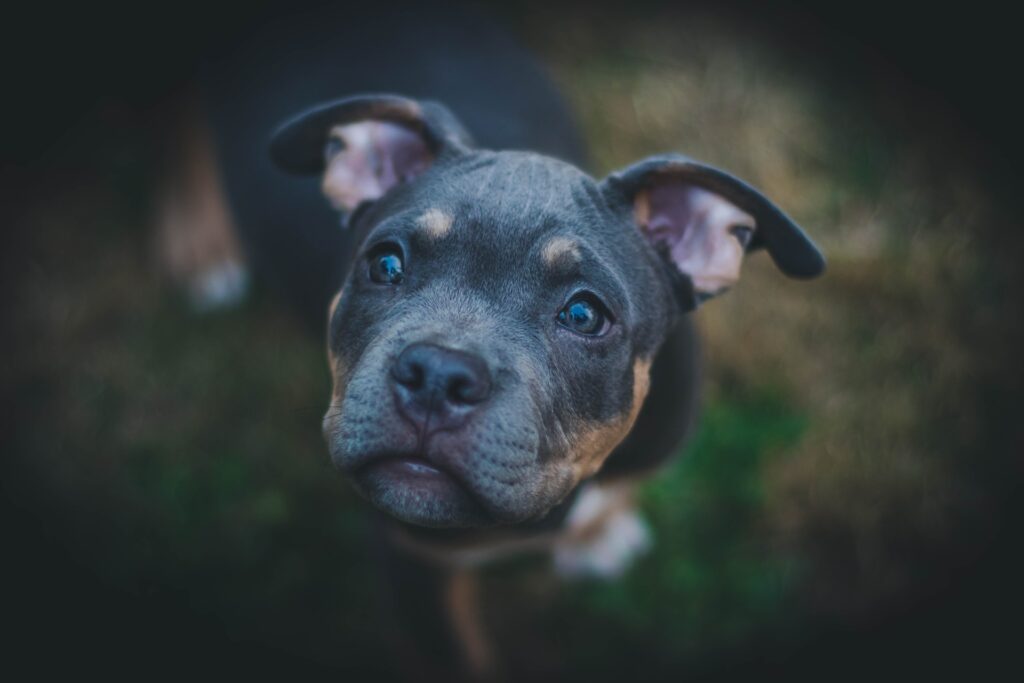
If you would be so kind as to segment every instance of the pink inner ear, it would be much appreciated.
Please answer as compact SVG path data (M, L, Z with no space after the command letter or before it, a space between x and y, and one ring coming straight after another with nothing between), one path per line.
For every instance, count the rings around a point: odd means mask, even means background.
M378 199L395 186L424 173L433 161L433 156L420 135L396 123L377 121L366 121L334 127L329 135L342 142L343 148L328 159L322 182L322 190L334 207L340 210L351 210L363 201Z
M751 216L717 194L699 187L681 182L665 182L638 193L635 200L635 216L640 229L653 244L666 244L672 260L679 270L690 277L696 290L711 295L729 287L738 279L745 248L732 229L739 227L755 228L755 221Z

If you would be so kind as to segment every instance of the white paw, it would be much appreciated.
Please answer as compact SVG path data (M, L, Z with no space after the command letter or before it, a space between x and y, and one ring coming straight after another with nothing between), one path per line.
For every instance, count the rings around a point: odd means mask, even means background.
M614 579L623 575L637 559L649 550L652 544L651 533L645 521L632 507L619 507L600 522L600 526L585 533L582 538L567 537L557 544L553 553L555 570L564 578L589 578ZM590 488L582 494L579 502L583 510L590 512L603 505L613 504L608 494L598 491L593 495Z
M188 287L190 301L195 311L204 312L233 307L243 300L248 284L248 276L246 268L233 260L226 260L192 277Z

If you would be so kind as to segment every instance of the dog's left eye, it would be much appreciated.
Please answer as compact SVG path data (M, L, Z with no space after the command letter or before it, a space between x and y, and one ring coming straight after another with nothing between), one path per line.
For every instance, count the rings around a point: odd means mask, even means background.
M401 254L396 248L390 246L373 252L369 259L369 276L372 281L382 284L395 285L400 284L404 279L404 266Z
M602 303L589 293L583 293L573 297L557 314L557 320L563 326L579 334L586 336L600 336L606 333L610 326L610 320Z

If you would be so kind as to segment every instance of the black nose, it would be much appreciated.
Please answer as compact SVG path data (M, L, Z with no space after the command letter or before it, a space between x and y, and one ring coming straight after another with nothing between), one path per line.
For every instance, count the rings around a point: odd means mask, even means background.
M491 394L491 378L484 360L472 354L425 343L417 343L409 346L399 355L391 371L398 406L402 413L421 429L451 429L460 426L471 412Z

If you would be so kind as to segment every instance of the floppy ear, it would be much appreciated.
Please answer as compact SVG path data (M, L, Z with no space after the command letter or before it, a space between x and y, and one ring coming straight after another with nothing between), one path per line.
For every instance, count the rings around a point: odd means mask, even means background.
M336 209L350 211L362 202L378 199L391 189L420 175L442 156L464 153L472 139L452 113L440 104L426 101L421 102L395 95L362 95L342 99L316 106L282 124L272 135L269 155L280 169L295 174L323 174L322 189Z
M637 227L645 238L667 258L684 284L683 300L689 309L729 287L738 279L744 253L765 247L780 270L794 278L812 278L821 274L825 266L824 257L799 226L756 189L727 173L680 155L663 155L649 158L610 176L601 184L612 205L625 205L630 208Z

